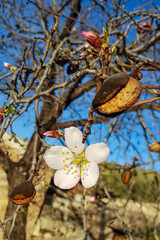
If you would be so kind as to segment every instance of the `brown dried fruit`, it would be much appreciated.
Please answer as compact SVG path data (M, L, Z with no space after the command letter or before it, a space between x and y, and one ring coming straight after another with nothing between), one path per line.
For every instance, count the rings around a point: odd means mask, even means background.
M125 184L127 184L130 180L132 176L132 172L129 170L124 170L121 175L122 182Z
M106 79L99 90L96 94L93 100L92 104L94 108L98 113L107 117L113 117L118 115L130 107L135 103L136 103L142 92L142 90L141 83L139 82L134 78L130 76L126 73L118 73Z
M67 74L72 74L78 71L79 69L79 64L77 62L73 62L70 64L69 65L67 69Z
M68 59L64 57L60 56L58 56L55 60L55 61L58 65L63 66L68 62Z
M150 151L159 152L160 152L160 142L156 142L152 143L150 147L149 146Z
M13 203L19 205L23 205L28 203L31 202L34 197L35 197L36 191L31 181L29 180L25 182L14 188L14 189L10 195L10 198Z

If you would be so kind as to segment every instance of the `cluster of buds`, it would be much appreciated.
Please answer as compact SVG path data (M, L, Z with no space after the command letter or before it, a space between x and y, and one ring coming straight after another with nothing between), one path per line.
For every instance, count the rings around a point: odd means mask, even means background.
M145 22L142 22L140 25L141 30L142 29L141 33L143 33L148 30L148 28L152 27L151 26L151 22L149 21Z
M80 56L86 56L88 59L93 57L94 55L98 53L98 50L100 50L102 46L103 42L103 41L98 34L95 33L91 31L87 32L88 31L82 31L82 35L86 40L89 43L85 45L86 49L85 51L80 54ZM90 47L90 49L87 48Z
M113 55L115 49L114 45L110 50L109 47L109 39L108 34L105 28L103 28L104 38L105 39L101 39L101 38L98 34L91 31L84 31L83 30L82 35L86 40L89 44L90 48L90 50L88 49L80 54L82 55L80 56L87 56L87 58L92 57L99 52L100 52L100 56L101 60L105 66L108 65L108 64L110 60L112 55Z
M54 138L58 138L62 137L64 141L65 139L64 134L62 133L60 129L57 131L55 130L47 131L44 133L43 134L44 136Z

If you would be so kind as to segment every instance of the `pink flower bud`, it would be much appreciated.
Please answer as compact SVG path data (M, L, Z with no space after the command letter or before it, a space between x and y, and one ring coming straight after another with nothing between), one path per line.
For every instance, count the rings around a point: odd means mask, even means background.
M61 137L61 136L58 131L54 130L50 131L46 131L44 134L43 132L43 135L48 137L57 138Z
M3 116L1 114L0 116L0 126L2 124L3 120Z
M145 22L143 22L140 24L140 28L142 28L142 29L146 27L150 28L151 26L151 22L149 21Z
M90 54L89 51L84 51L79 55L82 56L88 56Z
M138 161L139 159L139 157L134 157L134 161Z
M12 71L16 68L15 67L9 63L5 62L4 61L4 66Z
M99 35L95 33L90 31L88 33L87 31L83 31L82 34L83 37L87 40L90 45L97 48L101 46L102 44L102 40L99 36Z
M95 202L96 200L96 196L92 196L90 199L90 202Z

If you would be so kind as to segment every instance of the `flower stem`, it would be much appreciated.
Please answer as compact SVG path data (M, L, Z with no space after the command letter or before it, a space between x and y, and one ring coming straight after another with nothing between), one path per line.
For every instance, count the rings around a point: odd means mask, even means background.
M82 205L82 209L83 223L84 232L85 236L84 234L84 240L87 240L88 234L86 226L86 222L85 207L86 193L86 188L83 188L83 194Z

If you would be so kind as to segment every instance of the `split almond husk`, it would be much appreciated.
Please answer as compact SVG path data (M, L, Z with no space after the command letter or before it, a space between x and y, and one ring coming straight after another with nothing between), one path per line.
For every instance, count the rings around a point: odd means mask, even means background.
M95 110L100 114L109 117L113 117L118 115L130 107L135 103L136 103L142 92L142 88L141 83L137 81L137 80L126 73L120 73L114 75L110 77L104 82L99 90L96 94L93 100L92 104Z
M23 205L28 203L31 202L34 197L35 197L36 191L31 181L29 180L25 182L14 188L14 189L10 195L10 198L13 203L19 205Z
M156 142L152 143L150 147L149 146L150 151L156 152L160 152L160 142Z

